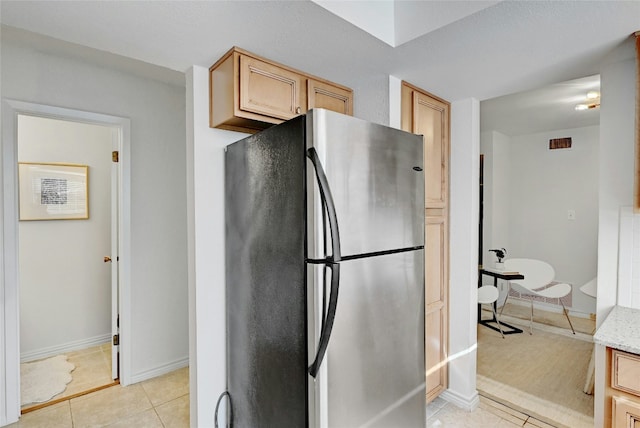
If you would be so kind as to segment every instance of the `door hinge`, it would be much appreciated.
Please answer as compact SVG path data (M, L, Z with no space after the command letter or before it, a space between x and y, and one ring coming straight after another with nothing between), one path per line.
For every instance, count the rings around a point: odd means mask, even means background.
M117 151L113 151L112 154L112 162L116 163L119 162L119 152Z
M118 346L119 344L119 334L115 334L117 335L113 335L113 346Z

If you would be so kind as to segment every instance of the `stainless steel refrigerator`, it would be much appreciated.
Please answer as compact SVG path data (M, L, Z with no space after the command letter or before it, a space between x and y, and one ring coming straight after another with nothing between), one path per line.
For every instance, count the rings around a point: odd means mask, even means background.
M426 423L424 332L424 193L423 142L420 136L321 109L317 109L227 146L225 157L227 372L229 406L227 423L237 428L276 427L350 428L355 427L424 427Z

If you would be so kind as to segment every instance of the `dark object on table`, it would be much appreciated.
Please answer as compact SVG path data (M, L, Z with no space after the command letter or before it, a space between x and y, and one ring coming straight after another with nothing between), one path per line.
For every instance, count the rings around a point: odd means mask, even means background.
M502 263L503 259L504 258L506 254L506 249L504 248L500 248L502 249L492 249L488 250L491 252L495 252L499 263Z

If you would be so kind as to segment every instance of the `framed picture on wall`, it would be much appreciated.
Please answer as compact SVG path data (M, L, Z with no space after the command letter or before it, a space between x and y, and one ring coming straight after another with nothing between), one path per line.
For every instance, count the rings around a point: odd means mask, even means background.
M89 219L88 205L88 166L84 165L56 163L30 163L22 162L18 164L19 184L19 217L20 221L44 220Z

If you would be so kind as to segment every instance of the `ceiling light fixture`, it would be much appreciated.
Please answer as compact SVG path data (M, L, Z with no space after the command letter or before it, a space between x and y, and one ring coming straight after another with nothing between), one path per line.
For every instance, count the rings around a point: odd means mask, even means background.
M586 103L578 104L575 106L575 110L582 111L596 108L600 107L600 93L596 91L589 91L586 95Z

